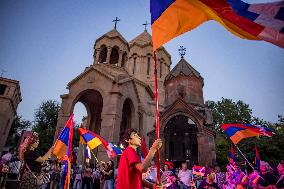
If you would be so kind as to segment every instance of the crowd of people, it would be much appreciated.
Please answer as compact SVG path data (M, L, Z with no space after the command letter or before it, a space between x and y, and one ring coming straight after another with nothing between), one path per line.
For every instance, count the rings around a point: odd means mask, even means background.
M137 188L132 185L134 180L141 177L141 188L142 188L142 180L148 182L143 187L148 188L185 189L191 189L195 188L200 189L240 189L244 188L261 189L265 189L284 188L284 161L280 162L277 167L271 167L267 162L261 161L259 170L247 171L240 164L230 162L227 166L226 171L222 172L219 167L204 167L203 172L197 172L192 169L188 168L188 162L182 163L180 167L174 167L172 162L164 162L161 170L159 170L161 177L161 183L157 183L157 168L156 164L153 160L154 155L161 146L160 140L155 141L144 161L141 161L134 148L139 147L141 140L135 131L130 130L124 138L128 145L120 159L120 163L116 167L112 159L107 162L85 163L82 165L72 164L70 179L70 189L105 189L124 188L126 180L130 184L130 188ZM62 188L64 184L63 178L63 167L59 161L55 159L51 159L52 148L43 156L38 155L36 151L39 141L36 133L25 139L21 145L18 153L14 148L9 149L9 152L3 155L0 162L1 169L0 178L1 176L0 185L1 189L5 187L6 178L11 179L20 180L19 188L30 189L40 188L41 189L53 189ZM131 171L124 176L125 171ZM131 178L126 178L128 174Z

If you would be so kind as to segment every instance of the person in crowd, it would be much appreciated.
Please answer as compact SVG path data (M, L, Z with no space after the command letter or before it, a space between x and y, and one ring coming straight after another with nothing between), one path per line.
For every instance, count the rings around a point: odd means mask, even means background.
M117 165L114 171L114 189L116 188L117 181L118 171L118 165Z
M176 174L172 173L171 173L168 178L169 184L164 186L166 187L164 188L169 189L182 189L182 185L178 180L178 176Z
M226 175L226 179L224 185L223 183L223 188L228 189L233 189L235 188L235 184L233 184L234 168L231 164L228 164L226 168L227 170Z
M220 167L216 166L215 168L215 172L216 176L215 182L218 184L219 188L223 188L223 184L225 183L226 177L225 173L221 172L221 171Z
M278 178L276 182L275 186L280 189L280 188L284 188L284 162L283 160L278 164L277 168L278 172Z
M213 169L209 167L210 168L206 168L206 178L202 181L198 187L198 189L209 189L207 188L214 189L220 189L217 183L215 181L214 183L215 177L214 169Z
M261 177L258 183L259 183L259 188L270 187L275 187L275 184L277 181L276 175L275 175L273 170L267 162L261 161L260 166L260 175Z
M51 168L50 175L51 175L50 180L51 180L50 183L50 189L57 189L59 185L60 179L60 168L59 164L57 160L53 160L51 164Z
M81 189L82 179L81 170L79 166L76 166L75 169L74 173L75 175L75 180L73 185L73 189Z
M161 180L164 184L165 187L172 185L171 184L170 176L173 175L173 170L172 172L169 168L169 165L168 164L164 164L163 170L161 178Z
M14 157L12 157L9 163L9 169L8 178L13 179L18 179L18 176L20 172L21 163L19 159L19 155L17 152Z
M150 183L145 180L142 180L142 173L147 171L148 166L149 167L150 163L158 149L162 147L162 140L158 139L154 142L147 155L142 163L139 156L137 153L137 148L141 146L141 139L136 130L130 128L125 131L121 137L121 142L125 148L121 156L119 164L118 171L117 185L116 189L127 189L142 188L143 185L148 188L162 188L162 186L156 185Z
M183 186L184 189L189 189L191 184L192 172L192 171L187 168L187 164L186 163L182 163L182 169L179 171L178 176L179 180L182 182Z
M112 160L109 160L106 165L105 169L102 168L101 171L104 175L104 185L103 189L113 189L114 187L114 164Z
M90 164L87 164L84 169L83 173L82 184L82 189L84 189L85 185L87 186L87 189L91 189L92 175L92 170L89 165Z
M4 154L1 158L1 164L2 162L5 163L11 161L12 157L16 154L13 153L15 153L15 149L14 148L10 148L8 152L9 153Z
M101 164L97 163L95 168L94 168L92 173L93 181L93 189L100 189L100 180L102 175L100 169L100 165Z
M248 179L245 173L241 171L243 170L240 169L240 166L236 163L234 166L234 172L233 177L231 183L237 187L238 188L245 188L248 184Z
M41 164L43 163L50 157L53 150L53 147L50 148L47 153L43 156L41 156L35 151L38 146L39 142L38 134L34 132L31 136L28 136L20 146L19 150L19 154L20 160L24 162L23 166L22 166L24 170L20 181L20 189L33 189L38 188L38 185L42 185L44 181L41 176Z

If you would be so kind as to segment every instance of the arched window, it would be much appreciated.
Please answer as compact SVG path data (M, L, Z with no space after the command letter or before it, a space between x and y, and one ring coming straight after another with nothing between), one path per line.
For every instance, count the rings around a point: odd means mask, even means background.
M147 59L147 75L151 74L150 73L150 62L151 60L149 56Z
M104 45L102 46L101 46L100 50L101 48L99 58L99 63L103 63L106 62L107 52L107 47Z
M125 66L127 59L127 54L125 51L122 57L121 67L125 67Z
M136 63L137 57L134 57L133 66L132 74L133 73L134 75L136 68Z
M111 51L110 58L110 64L117 64L119 59L119 52L118 47L113 47Z

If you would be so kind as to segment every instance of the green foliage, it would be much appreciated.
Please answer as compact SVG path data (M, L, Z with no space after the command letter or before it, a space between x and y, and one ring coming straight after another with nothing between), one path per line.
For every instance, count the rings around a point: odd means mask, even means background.
M230 99L222 98L222 100L217 102L211 101L207 101L206 104L213 112L213 117L216 134L216 160L218 165L223 169L228 162L228 156L229 146L233 145L230 139L225 135L220 127L221 124L228 123L252 124L261 125L272 129L276 133L271 137L257 137L249 138L245 139L238 143L238 146L251 163L254 161L255 155L255 145L258 148L261 160L267 161L270 163L274 164L284 159L284 139L283 141L284 133L284 120L283 116L279 116L279 122L274 124L267 122L262 119L258 118L252 116L252 111L249 107L249 105L240 100L235 102ZM238 161L242 161L244 160L240 153L235 149Z
M17 144L20 137L20 135L22 131L23 130L31 127L31 121L26 120L21 117L23 116L16 116L11 126L6 143L7 146L16 147Z
M36 110L35 115L35 119L34 123L33 130L39 134L39 137L40 141L38 149L41 154L45 153L51 146L53 144L55 129L56 129L58 114L60 107L58 102L53 100L49 100L41 103L40 107Z

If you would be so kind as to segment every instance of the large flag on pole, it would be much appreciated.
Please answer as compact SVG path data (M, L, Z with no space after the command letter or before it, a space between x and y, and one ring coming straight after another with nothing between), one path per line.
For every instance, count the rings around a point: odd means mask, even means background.
M222 124L221 127L229 138L231 139L234 144L236 144L242 140L242 139L257 136L267 136L271 137L272 135L272 130L268 128L264 128L264 127L258 125L242 124Z
M61 183L62 189L69 189L70 182L71 170L71 166L72 150L73 132L73 125L75 124L73 124L69 127L68 138L66 153L62 160L63 169L62 174ZM71 115L72 119L73 119L73 114L72 117Z
M232 33L241 38L253 40L265 40L283 48L284 46L284 2L282 1L273 3L251 4L244 3L240 0L151 0L150 4L151 14L153 49L155 50L167 42L176 37L199 26L201 24L210 20L214 20L218 22Z
M55 143L53 153L58 159L63 159L63 158L66 154L68 148L68 144L70 139L70 135L71 129L73 133L73 129L74 123L73 119L74 115L72 114L66 123L65 127L64 127L60 133L58 138Z

